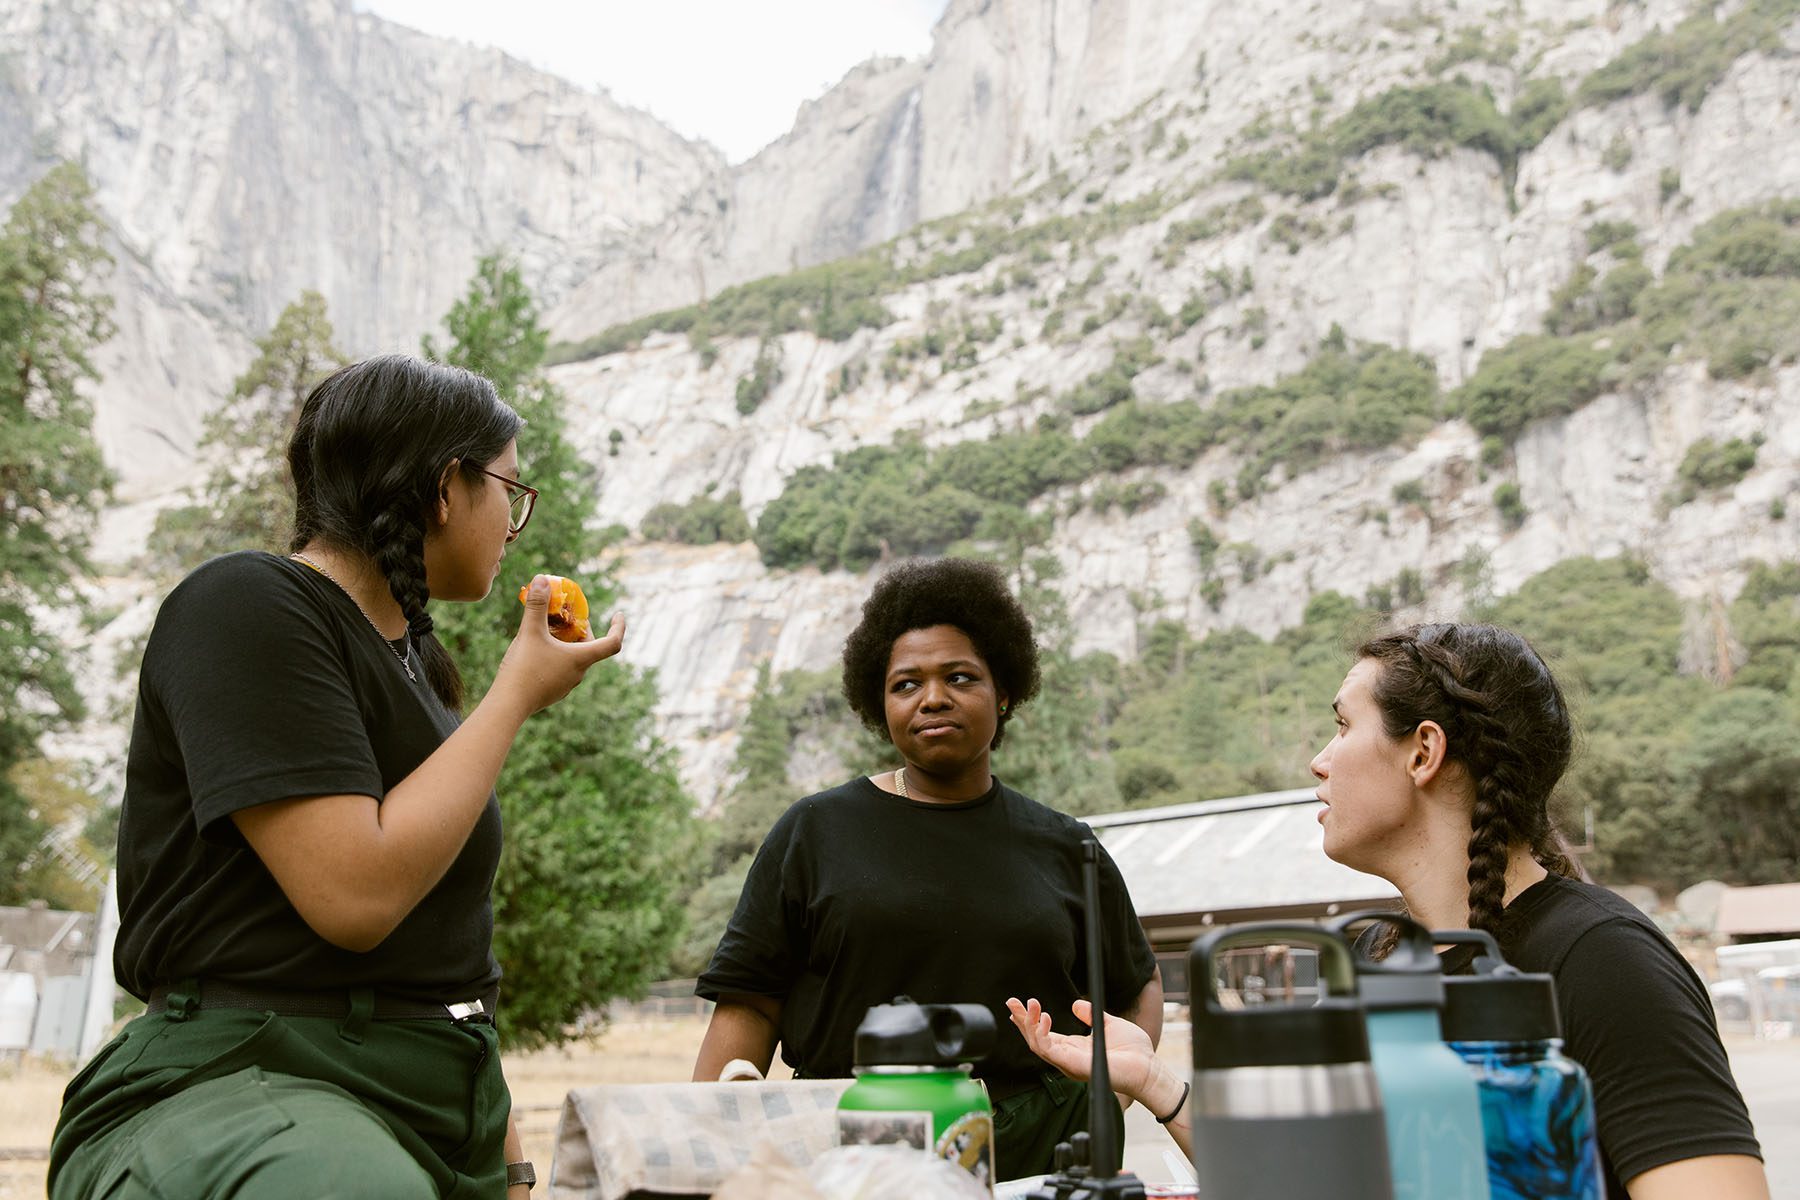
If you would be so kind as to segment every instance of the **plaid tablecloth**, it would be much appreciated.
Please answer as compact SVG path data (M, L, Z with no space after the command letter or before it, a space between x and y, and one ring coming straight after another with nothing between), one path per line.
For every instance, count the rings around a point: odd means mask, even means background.
M850 1079L801 1081L598 1085L570 1090L562 1107L549 1183L549 1200L624 1200L628 1197L706 1197L748 1160L757 1143L768 1142L801 1168L837 1143L836 1106Z

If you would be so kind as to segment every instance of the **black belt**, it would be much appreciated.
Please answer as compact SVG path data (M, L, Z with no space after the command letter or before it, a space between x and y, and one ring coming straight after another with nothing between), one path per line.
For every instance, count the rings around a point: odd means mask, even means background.
M200 982L193 1009L232 1009L266 1011L285 1016L341 1019L351 1014L351 990L307 991L249 986L224 981L208 980ZM496 1009L498 986L465 1001L439 1003L406 998L375 991L372 1020L435 1019L492 1023ZM147 1007L148 1015L167 1011L171 994L186 998L190 994L185 987L161 985L152 990Z

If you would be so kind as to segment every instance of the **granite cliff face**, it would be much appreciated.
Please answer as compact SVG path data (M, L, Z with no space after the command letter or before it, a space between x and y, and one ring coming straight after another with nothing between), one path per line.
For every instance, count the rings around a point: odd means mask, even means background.
M1593 230L1623 227L1651 277L1714 215L1800 193L1800 7L1771 36L1733 47L1721 74L1689 102L1649 88L1588 100L1582 81L1691 14L1682 1L1212 0L952 0L924 61L871 61L801 112L790 134L735 169L645 118L483 51L432 40L322 0L116 0L79 6L0 0L0 33L13 50L0 73L0 199L55 154L85 159L120 239L120 334L103 361L102 440L138 495L151 495L245 359L246 340L303 286L324 289L347 348L411 346L444 308L480 249L499 244L521 254L559 335L570 340L755 279L877 248L884 319L846 334L717 329L703 342L655 331L625 350L556 367L576 439L602 470L602 518L635 528L654 505L736 492L753 521L797 472L861 446L989 440L1060 420L1079 438L1106 416L1069 407L1068 394L1135 342L1147 348L1128 385L1136 403L1211 406L1232 389L1291 376L1331 337L1426 355L1446 390L1469 378L1487 352L1537 330L1578 271L1607 272L1620 261ZM1776 515L1800 478L1800 368L1785 362L1722 379L1680 348L1653 373L1612 379L1594 401L1527 426L1496 460L1469 422L1446 418L1383 447L1272 470L1256 493L1222 504L1245 460L1223 441L1184 467L1139 467L1050 489L1030 502L1051 524L1079 646L1130 655L1149 620L1271 631L1293 622L1318 590L1362 596L1412 569L1427 587L1407 613L1454 612L1472 591L1502 592L1569 555L1632 553L1695 605L1737 589L1747 560L1800 557L1800 520ZM703 803L721 793L756 669L830 665L870 581L859 572L764 568L753 545L682 546L633 539L623 548L631 658L658 669L662 716ZM1335 187L1284 189L1232 162L1306 141L1385 93L1448 81L1491 98L1496 120L1511 120L1536 86L1553 81L1570 101L1515 154L1464 141L1392 139L1347 153ZM1668 500L1682 459L1695 440L1763 437L1750 472L1685 504ZM142 536L148 512L116 513L103 549L121 562ZM741 413L736 394L761 359L781 365L767 396ZM1189 528L1198 517L1230 551L1222 566L1199 561ZM1493 499L1499 485L1517 486L1523 520L1508 519ZM1107 503L1120 486L1141 488L1144 503Z
M680 335L652 334L635 349L557 368L589 450L603 464L605 516L633 526L655 503L737 492L753 521L796 471L863 446L987 439L1067 416L1066 393L1135 338L1150 338L1156 359L1130 381L1137 401L1210 404L1220 392L1297 372L1335 327L1354 344L1386 344L1426 354L1448 390L1471 376L1485 352L1540 329L1556 295L1583 266L1609 266L1590 246L1598 222L1628 227L1653 274L1710 217L1800 192L1800 158L1791 154L1800 92L1800 29L1789 23L1774 46L1739 56L1691 110L1649 91L1606 103L1577 103L1511 165L1474 149L1383 146L1354 160L1350 185L1313 200L1226 177L1221 164L1262 144L1255 127L1322 127L1382 91L1458 74L1490 89L1505 111L1531 78L1556 78L1568 92L1637 41L1688 16L1684 5L1322 5L1296 2L1251 13L1236 5L1091 5L951 5L919 85L897 65L871 119L919 95L919 216L939 219L896 243L894 262L915 265L977 245L983 220L1017 229L1019 246L966 270L900 276L884 300L894 322L838 340L792 331L774 342L780 380L752 414L737 411L734 386L754 373L760 340L716 338L705 355ZM1199 630L1242 625L1266 634L1296 621L1310 596L1328 587L1359 598L1413 569L1427 589L1406 615L1455 614L1472 593L1504 593L1566 556L1633 553L1698 608L1737 590L1747 561L1800 556L1800 526L1779 515L1800 479L1800 367L1784 366L1729 380L1680 357L1651 378L1616 387L1569 415L1530 424L1498 465L1485 461L1481 435L1465 421L1294 473L1219 512L1217 489L1234 490L1242 457L1218 446L1184 470L1145 468L1052 491L1031 506L1056 518L1050 548L1061 561L1079 647L1132 656L1142 628L1164 616ZM839 571L761 571L749 546L669 547L644 543L626 549L635 647L658 666L668 723L687 749L696 790L716 795L758 664L819 667L832 663L868 579ZM1754 470L1729 489L1671 505L1680 462L1700 438L1764 438ZM1199 517L1237 554L1222 597L1207 600L1188 522ZM1104 486L1152 487L1161 497L1132 513L1092 503ZM918 357L920 344L986 329L968 358ZM1199 292L1206 312L1187 330L1158 324ZM1516 485L1526 516L1515 528L1493 500L1500 485ZM1076 232L1028 252L1029 231L1060 221ZM1441 67L1447 44L1508 47ZM750 177L783 161L782 142L743 169ZM1219 218L1254 200L1254 217ZM1077 436L1100 418L1076 415Z
M324 293L342 347L352 352L415 347L467 281L477 255L496 246L514 251L545 296L564 292L594 264L582 251L605 235L655 224L723 164L712 148L683 140L651 117L533 70L493 50L449 43L352 10L349 0L5 0L0 12L0 202L9 203L51 160L73 158L86 166L116 241L119 334L102 353L98 433L131 498L165 489L191 452L203 411L218 401L247 360L247 343L305 288Z

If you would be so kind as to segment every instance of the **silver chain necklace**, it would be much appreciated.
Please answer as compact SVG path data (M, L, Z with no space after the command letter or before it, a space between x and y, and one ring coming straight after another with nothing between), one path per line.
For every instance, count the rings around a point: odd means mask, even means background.
M383 635L378 625L352 593L331 573L302 553L294 552L288 557L309 567L339 588L352 602L384 644L401 664L409 680L416 682L417 678L410 661L412 647L410 629L403 637L405 648L404 653L394 648L391 641Z

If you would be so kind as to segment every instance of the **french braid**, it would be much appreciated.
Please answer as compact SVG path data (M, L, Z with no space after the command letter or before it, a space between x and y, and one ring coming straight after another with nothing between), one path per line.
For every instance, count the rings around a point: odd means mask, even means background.
M472 482L477 468L499 456L523 427L518 414L500 400L491 382L467 370L403 355L384 355L341 367L316 386L303 403L287 453L295 491L295 513L291 549L299 551L316 541L371 558L406 617L412 648L438 698L453 711L459 711L465 690L449 650L432 633L424 549L427 522L447 464L456 463Z
M1512 845L1524 843L1547 871L1579 877L1549 811L1549 799L1572 754L1572 731L1562 692L1540 657L1519 635L1490 625L1440 624L1419 626L1369 641L1358 653L1382 664L1373 692L1390 737L1404 737L1428 720L1445 730L1447 758L1466 769L1474 791L1467 847L1470 925L1495 932L1503 918L1506 870Z
M423 550L425 530L416 505L403 501L378 514L368 527L371 554L408 622L409 636L433 691L451 712L460 712L463 699L463 683L453 660L432 631L421 627L426 620L430 596Z

